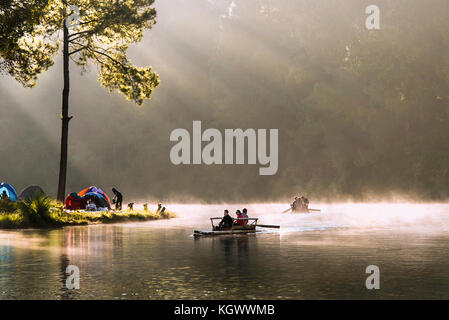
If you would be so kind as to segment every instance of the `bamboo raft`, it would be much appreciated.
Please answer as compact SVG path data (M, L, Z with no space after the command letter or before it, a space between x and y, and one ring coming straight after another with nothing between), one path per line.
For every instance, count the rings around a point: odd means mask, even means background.
M210 218L212 227L212 230L194 230L194 237L203 236L215 236L222 235L245 234L252 234L258 232L257 227L270 228L280 228L280 226L270 225L258 225L258 218L233 218L233 222L243 221L247 221L247 224L243 225L233 223L233 225L229 228L221 230L215 230L214 220L221 220L223 217L213 217L215 218Z

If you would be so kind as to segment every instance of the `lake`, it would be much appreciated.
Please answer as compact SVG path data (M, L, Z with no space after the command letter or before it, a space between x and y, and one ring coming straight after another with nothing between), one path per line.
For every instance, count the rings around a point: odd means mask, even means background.
M281 204L259 204L247 205L250 217L258 217L261 224L279 224L281 229L267 229L260 233L249 235L237 235L195 239L192 235L194 229L210 229L209 217L221 216L225 207L232 213L244 205L166 205L169 210L177 213L178 219L134 223L69 227L52 230L30 230L0 231L0 299L449 299L449 204L410 204L400 203L362 204L342 203L310 205L322 209L322 213L302 214L279 214L289 206ZM65 283L67 265L76 265L80 271L80 290L67 290ZM377 265L380 270L380 290L368 290L365 285L368 265Z

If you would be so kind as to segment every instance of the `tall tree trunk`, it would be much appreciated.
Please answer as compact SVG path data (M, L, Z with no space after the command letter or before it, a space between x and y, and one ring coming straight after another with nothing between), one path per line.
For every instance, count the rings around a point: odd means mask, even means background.
M63 76L64 86L62 96L62 129L61 136L60 155L60 159L59 180L58 187L57 200L64 202L65 197L66 182L67 170L68 144L68 136L69 122L71 118L68 116L69 100L70 79L69 78L69 38L68 40L69 32L64 19L63 32Z

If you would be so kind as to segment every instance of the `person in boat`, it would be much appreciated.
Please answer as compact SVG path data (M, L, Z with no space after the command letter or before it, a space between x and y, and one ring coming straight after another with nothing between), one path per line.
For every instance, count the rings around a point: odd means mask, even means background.
M243 218L247 219L249 218L247 213L247 209L245 208L243 208L242 213ZM244 220L243 223L243 225L246 225L248 222L248 220Z
M298 196L295 196L293 203L291 205L292 210L295 211L297 208L299 204L299 200Z
M297 210L301 210L303 206L302 201L302 196L298 196L297 198L296 196L296 204L295 209Z
M230 217L229 212L226 208L226 210L224 210L224 215L222 219L218 225L215 229L216 231L221 230L229 228L231 228L233 224L233 220L231 216Z
M244 217L241 211L239 210L237 210L236 213L237 219L241 219L244 218ZM236 220L234 224L237 225L243 226L245 221L243 220Z
M309 202L308 198L304 197L303 202L303 208L307 210L308 210Z
M122 193L115 188L112 188L112 191L114 195L113 202L115 205L116 210L122 210L122 206L123 198Z

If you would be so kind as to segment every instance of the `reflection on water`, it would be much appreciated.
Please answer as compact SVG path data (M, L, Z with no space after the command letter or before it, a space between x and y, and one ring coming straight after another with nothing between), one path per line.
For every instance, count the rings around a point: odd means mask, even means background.
M74 227L52 230L0 231L0 299L252 299L419 298L449 298L449 265L449 237L447 233L447 206L392 206L395 210L385 211L385 206L321 206L323 213L314 215L278 215L284 207L279 205L263 206L248 206L252 215L260 218L261 223L282 225L281 230L268 230L264 233L196 239L191 236L193 229L211 227L207 218L221 212L223 206L180 206L176 208L180 217L174 220L126 224ZM365 267L371 264L379 265L381 272L381 289L375 292L365 289ZM65 286L65 271L68 265L78 265L81 275L80 290L67 290Z

